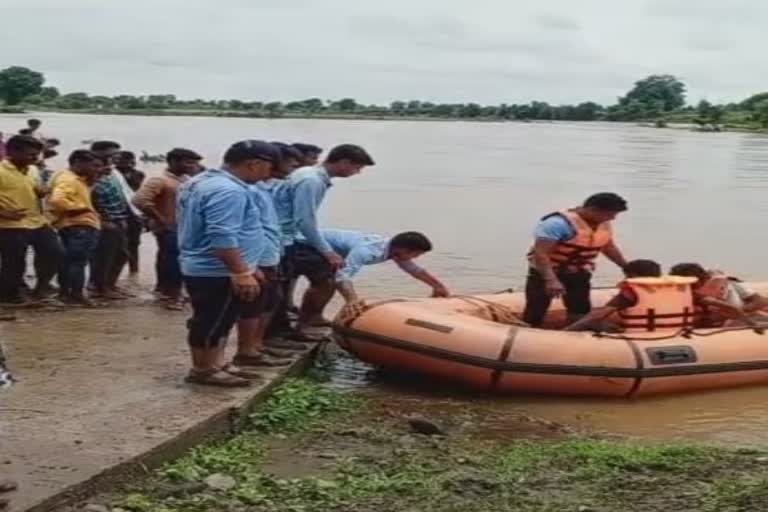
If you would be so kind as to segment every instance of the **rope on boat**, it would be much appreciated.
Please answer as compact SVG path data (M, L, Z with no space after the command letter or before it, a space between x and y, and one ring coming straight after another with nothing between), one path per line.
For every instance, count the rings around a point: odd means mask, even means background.
M490 316L492 321L508 325L513 325L525 327L529 325L523 321L517 313L510 308L502 304L471 295L454 295L449 298L456 298L462 300L474 306L480 306L475 302L480 302Z
M766 332L761 328L755 328L747 326L736 326L734 327L725 327L709 331L701 332L697 331L693 328L683 328L671 334L654 337L637 337L622 335L597 332L593 334L593 337L619 340L638 341L660 341L673 339L681 337L686 339L690 339L694 337L710 337L729 332L742 331L752 331L763 336Z

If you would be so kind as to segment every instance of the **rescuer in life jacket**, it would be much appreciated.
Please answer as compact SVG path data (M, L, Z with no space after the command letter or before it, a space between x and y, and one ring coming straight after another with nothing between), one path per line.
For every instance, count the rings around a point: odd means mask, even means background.
M671 275L691 277L697 279L693 286L694 304L697 312L696 326L701 327L733 326L746 325L755 328L768 323L768 299L720 271L714 270L705 270L699 263L681 263L673 266L670 270Z
M602 254L623 269L626 264L624 256L613 240L611 222L618 214L627 210L627 202L615 193L598 193L588 198L581 207L550 214L541 219L534 232L535 242L528 254L530 268L526 284L526 303L523 320L533 327L541 326L553 299L561 296L571 322L591 312L591 279L597 257Z
M693 279L662 277L661 265L653 260L638 259L628 262L624 268L626 279L618 284L619 293L609 300L604 307L595 310L565 328L565 331L600 330L629 330L650 331L662 328L678 328L689 325L692 321L694 312L691 286ZM619 312L619 326L606 325L602 320Z

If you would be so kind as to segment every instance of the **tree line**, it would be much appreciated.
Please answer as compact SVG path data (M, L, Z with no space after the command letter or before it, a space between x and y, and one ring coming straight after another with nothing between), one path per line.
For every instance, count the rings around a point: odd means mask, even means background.
M364 104L351 97L334 100L315 98L284 102L276 101L269 102L228 99L208 100L202 99L184 100L170 94L103 96L80 92L62 93L55 87L46 85L43 73L19 66L13 66L0 71L0 98L6 106L61 111L158 113L191 112L240 115L254 117L300 116L304 117L341 116L505 120L532 121L623 121L686 122L716 126L722 123L754 124L764 128L768 127L768 92L756 94L740 102L718 105L702 100L695 106L686 103L686 85L674 75L652 75L637 81L631 89L614 104L606 106L589 100L576 104L553 105L545 101L534 101L523 104L482 105L477 103L438 103L420 100L394 101L387 105Z

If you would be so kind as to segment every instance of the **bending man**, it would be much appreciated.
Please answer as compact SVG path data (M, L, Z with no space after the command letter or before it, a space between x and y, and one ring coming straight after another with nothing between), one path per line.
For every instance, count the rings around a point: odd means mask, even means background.
M335 273L335 288L342 296L347 304L359 302L360 298L353 284L353 278L365 266L377 264L390 260L406 273L431 287L433 297L446 297L450 295L448 288L436 277L416 264L413 260L432 250L432 244L426 236L417 232L403 232L389 239L376 234L367 234L355 231L329 229L320 231L326 243L338 254L344 258L344 265Z

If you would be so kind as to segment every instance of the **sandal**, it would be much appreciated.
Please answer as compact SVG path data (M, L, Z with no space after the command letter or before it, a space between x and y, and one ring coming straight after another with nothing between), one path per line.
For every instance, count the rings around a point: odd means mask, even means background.
M305 351L309 347L305 344L281 338L270 338L263 341L267 352L271 349L277 349L291 351Z
M172 311L184 311L184 304L181 300L175 299L169 299L164 301L163 300L165 309Z
M287 366L293 363L293 359L280 359L271 357L265 353L263 353L256 356L242 355L235 355L232 362L237 365L252 367L280 367Z
M271 347L264 347L264 354L271 357L280 358L278 359L285 358L291 358L295 355L295 351Z
M229 373L222 370L217 370L201 371L192 369L185 378L185 382L195 384L229 388L240 387L249 387L252 383L248 380Z
M256 380L262 380L263 376L259 373L255 371L246 368L242 368L237 364L233 362L226 364L222 369L222 371L234 376L249 380L249 381Z

